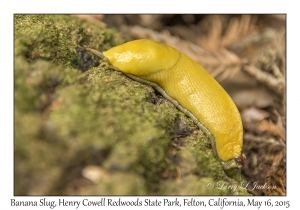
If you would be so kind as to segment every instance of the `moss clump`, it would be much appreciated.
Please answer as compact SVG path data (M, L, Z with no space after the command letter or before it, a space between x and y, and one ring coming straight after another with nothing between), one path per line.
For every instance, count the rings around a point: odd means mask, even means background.
M134 81L120 73L95 67L83 72L79 70L81 66L76 48L86 46L100 50L104 50L127 41L124 37L111 29L102 29L92 24L81 21L72 16L54 15L15 15L15 22L15 120L15 195L152 195L195 195L210 194L217 195L248 194L244 191L237 192L214 190L207 190L204 183L211 182L226 181L226 175L213 155L208 141L202 133L183 139L180 145L176 143L176 138L172 136L175 116L179 116L191 126L195 126L192 122L167 101L160 104L150 102L158 98L152 88ZM94 181L83 175L83 169L91 165L98 167L102 174Z
M72 16L60 15L15 15L14 20L15 24L15 28L14 32L15 36L15 56L25 56L28 62L33 62L38 59L47 60L66 67L79 67L78 58L76 50L76 46L87 46L101 50L106 50L113 46L123 43L125 40L123 36L110 29L101 30L98 26L80 21Z

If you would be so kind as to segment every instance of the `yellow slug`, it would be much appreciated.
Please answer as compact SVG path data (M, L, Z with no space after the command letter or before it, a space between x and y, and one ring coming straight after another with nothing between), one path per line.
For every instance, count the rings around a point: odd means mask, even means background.
M194 120L199 128L210 138L213 151L216 156L221 162L224 169L240 167L244 157L242 154L243 138L243 129L240 115L238 110L232 99L216 80L201 66L190 58L172 47L155 41L144 39L129 42L119 46L114 47L102 53L88 48L86 49L101 57L104 63L112 64L109 67L122 72L129 77L140 82L147 84L153 87L174 104L179 109Z

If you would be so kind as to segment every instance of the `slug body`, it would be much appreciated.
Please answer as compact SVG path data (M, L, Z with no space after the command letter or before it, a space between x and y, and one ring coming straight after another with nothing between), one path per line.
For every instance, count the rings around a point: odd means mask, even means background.
M131 78L150 85L159 91L173 103L182 111L192 118L211 140L213 151L222 164L225 169L240 167L239 159L242 157L243 135L243 129L240 115L238 110L232 99L216 80L201 66L187 56L170 46L150 40L143 39L126 43L103 52L104 55L112 65Z

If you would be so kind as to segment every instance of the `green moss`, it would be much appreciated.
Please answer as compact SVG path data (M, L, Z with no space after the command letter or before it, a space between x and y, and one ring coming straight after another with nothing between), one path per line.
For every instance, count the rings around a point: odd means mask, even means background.
M113 46L123 43L125 40L123 36L111 29L101 30L98 26L81 21L71 16L61 15L15 15L14 21L15 23L15 56L21 55L25 56L29 62L40 58L49 61L53 61L53 62L66 67L75 67L79 64L75 47L80 46L87 46L101 50L106 50Z
M158 105L150 102L162 96L156 96L152 88L134 81L120 73L95 67L83 73L80 69L76 47L88 46L103 51L126 41L124 36L111 29L102 29L92 24L79 20L72 16L54 15L15 15L15 62L14 77L15 91L14 95L15 103L15 195L60 195L64 194L107 195L217 195L248 194L244 191L232 192L228 190L208 190L206 186L208 182L226 181L227 176L213 155L208 140L202 133L182 139L183 145L178 146L173 137L174 127L174 120L177 115L186 121L190 126L195 127L192 121L167 101ZM82 176L82 169L90 165L98 166L108 175L94 184ZM235 178L239 172L234 172L230 176Z

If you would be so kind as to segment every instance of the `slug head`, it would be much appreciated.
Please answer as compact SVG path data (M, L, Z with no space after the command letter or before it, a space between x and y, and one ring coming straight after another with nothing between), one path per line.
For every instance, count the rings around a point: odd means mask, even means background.
M167 70L173 67L178 61L182 53L167 45L151 40L142 39L123 44L112 48L107 51L103 52L104 56L108 58L111 64L121 70L123 73L138 76L146 76L157 73L157 72Z

